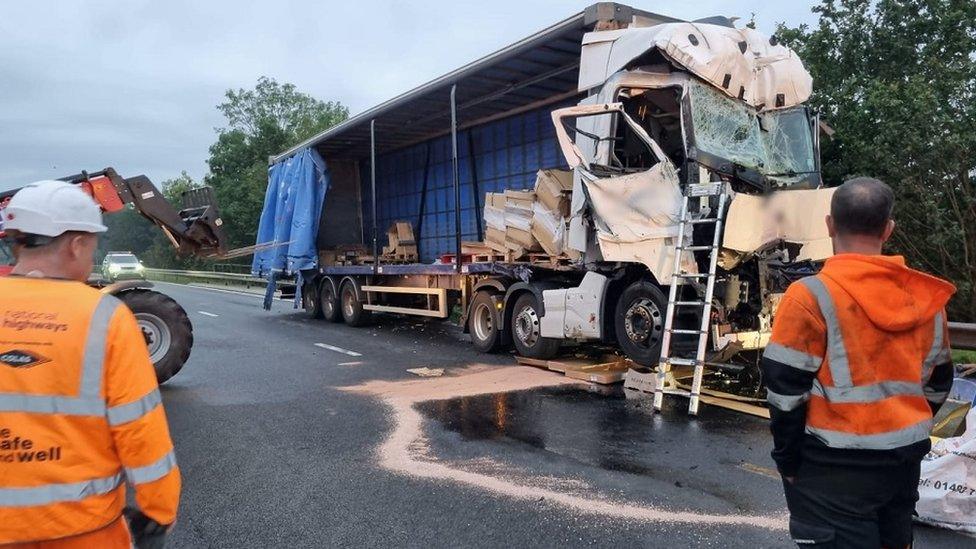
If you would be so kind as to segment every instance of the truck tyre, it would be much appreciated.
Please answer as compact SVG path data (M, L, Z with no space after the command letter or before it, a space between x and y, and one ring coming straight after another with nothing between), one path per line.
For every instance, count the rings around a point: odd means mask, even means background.
M342 317L346 324L350 326L357 327L365 325L369 322L370 316L369 311L363 310L363 304L360 299L353 283L348 280L342 284L340 292L340 300Z
M620 349L633 361L644 366L657 366L660 357L667 299L657 286L647 281L639 280L627 287L618 300L614 314L616 338Z
M318 289L314 280L304 282L302 290L302 301L304 310L314 319L319 319L323 318L323 310L319 295Z
M139 289L125 291L115 296L126 304L135 316L138 324L143 333L156 374L158 384L162 384L178 373L189 357L193 343L193 330L192 325L184 309L173 299L156 291Z
M327 321L332 322L340 322L343 320L338 297L334 289L334 282L330 279L326 279L321 282L319 293L319 301L322 313L322 318Z
M561 340L542 337L540 333L540 306L534 292L525 292L516 299L512 312L512 336L513 342L519 355L530 358L541 359L553 358L558 352Z
M477 351L485 353L494 353L500 349L502 340L500 312L496 308L492 298L493 293L486 291L479 291L475 295L471 305L470 313L468 317L468 330L471 336L472 344Z

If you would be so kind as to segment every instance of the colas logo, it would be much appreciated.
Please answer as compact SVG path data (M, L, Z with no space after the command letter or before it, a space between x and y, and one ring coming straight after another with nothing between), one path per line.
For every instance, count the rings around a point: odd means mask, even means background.
M15 368L28 368L49 362L49 359L36 353L15 349L0 353L0 363Z

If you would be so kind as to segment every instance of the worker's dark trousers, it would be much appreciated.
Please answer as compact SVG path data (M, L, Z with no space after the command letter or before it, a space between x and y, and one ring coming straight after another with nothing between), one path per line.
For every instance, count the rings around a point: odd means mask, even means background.
M920 466L918 462L897 466L861 467L822 465L803 461L793 484L784 480L786 498L790 514L790 534L799 547L834 548L842 549L855 548L873 549L910 547L912 540L912 517L917 499Z

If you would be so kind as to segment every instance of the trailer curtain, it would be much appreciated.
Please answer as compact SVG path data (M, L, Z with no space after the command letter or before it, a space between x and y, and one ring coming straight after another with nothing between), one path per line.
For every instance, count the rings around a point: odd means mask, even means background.
M257 235L257 246L268 246L255 253L252 265L252 274L271 279L270 274L292 274L317 267L317 257L316 238L325 197L330 185L330 176L324 159L314 150L305 149L289 158L271 166L268 172L269 180Z

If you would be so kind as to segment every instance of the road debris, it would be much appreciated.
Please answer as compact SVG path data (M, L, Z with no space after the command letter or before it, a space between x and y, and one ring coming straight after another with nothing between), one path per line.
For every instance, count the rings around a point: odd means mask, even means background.
M415 368L407 369L406 371L415 375L422 377L441 377L444 373L444 368L434 368L422 367L420 368Z

